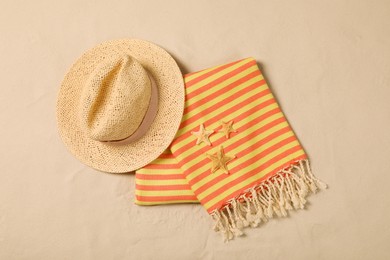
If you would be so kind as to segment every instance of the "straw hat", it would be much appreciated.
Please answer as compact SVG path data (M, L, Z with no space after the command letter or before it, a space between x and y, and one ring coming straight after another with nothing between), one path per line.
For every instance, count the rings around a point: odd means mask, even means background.
M87 165L101 171L119 173L132 171L142 167L154 160L167 148L173 139L181 122L184 106L184 84L181 72L173 58L163 49L146 41L135 39L126 39L105 42L88 51L79 58L66 75L60 89L57 105L57 117L60 136L70 151L80 160Z

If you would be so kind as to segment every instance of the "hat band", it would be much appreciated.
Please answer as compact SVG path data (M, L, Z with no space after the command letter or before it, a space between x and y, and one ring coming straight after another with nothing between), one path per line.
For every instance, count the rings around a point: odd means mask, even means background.
M119 140L107 141L102 141L104 142L112 144L116 144L121 145L126 144L137 141L140 138L146 134L153 122L158 110L158 90L157 85L153 78L150 74L151 73L147 72L148 75L151 83L151 94L148 108L142 121L137 130L128 137L124 139Z

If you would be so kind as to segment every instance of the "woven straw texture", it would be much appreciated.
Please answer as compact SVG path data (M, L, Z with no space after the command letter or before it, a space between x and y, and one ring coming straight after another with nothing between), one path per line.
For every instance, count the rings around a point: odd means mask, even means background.
M74 156L87 165L98 170L106 172L120 173L132 171L144 166L155 159L166 149L173 139L178 129L182 117L184 105L184 85L181 72L173 58L163 49L146 41L135 39L126 39L122 40L115 40L103 43L88 51L74 64L66 75L60 88L57 105L57 116L60 135L63 141ZM98 141L91 137L91 132L79 118L83 113L85 102L85 87L91 84L91 75L102 65L104 60L114 57L124 57L128 55L136 59L155 81L158 89L158 111L150 128L140 139L128 144L115 144ZM120 131L115 133L119 138L123 135ZM145 107L140 112L143 116ZM107 110L102 109L103 113ZM104 103L104 100L98 101Z
M139 63L135 59L128 56L114 56L107 59L93 72L83 90L82 97L80 101L80 118L90 137L95 140L102 141L115 141L124 139L132 135L138 128L142 122L148 108L151 95L151 83L147 73Z

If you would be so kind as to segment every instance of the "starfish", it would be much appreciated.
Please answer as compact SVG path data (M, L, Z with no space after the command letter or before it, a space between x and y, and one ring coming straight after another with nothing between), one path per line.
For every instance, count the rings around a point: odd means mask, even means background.
M233 156L226 156L224 152L224 150L222 146L220 146L219 151L213 155L207 154L206 155L212 162L211 172L214 173L219 169L224 170L222 171L226 174L230 174L229 173L227 166L227 163L237 157Z
M203 142L204 142L208 145L211 146L211 141L210 143L209 136L215 131L211 130L206 130L203 124L201 124L199 128L199 131L196 132L192 131L191 134L195 135L197 137L197 141L196 144L198 145Z
M221 122L221 130L219 130L219 132L223 132L224 133L226 138L228 139L230 135L231 132L237 132L237 130L233 129L233 121L226 122L222 121Z

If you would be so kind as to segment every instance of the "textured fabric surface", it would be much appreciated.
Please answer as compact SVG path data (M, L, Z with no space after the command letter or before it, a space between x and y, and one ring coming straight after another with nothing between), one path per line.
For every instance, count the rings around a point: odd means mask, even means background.
M172 152L177 158L192 189L204 207L210 212L220 207L230 199L240 194L245 190L257 184L262 180L299 159L305 159L306 155L291 129L268 87L254 59L250 58L212 69L206 73L192 74L186 81L186 99L183 120L171 147ZM237 133L232 133L228 140L222 133L215 133L210 136L211 146L195 144L195 139L191 132L197 130L200 124L204 124L207 129L212 129L216 131L220 128L221 121L233 121ZM228 164L229 174L218 172L212 174L210 170L210 160L204 155L208 153L213 154L222 145L226 153L237 157Z
M135 176L135 203L139 205L155 205L181 203L200 203L196 197L183 173L183 171L169 148L165 152L152 162L144 167L136 171Z
M136 203L142 205L195 202L194 193L209 212L222 206L225 202L241 193L246 189L253 186L297 160L306 158L305 154L269 89L262 74L253 58L248 58L242 60L214 67L198 72L188 74L184 77L186 92L186 97L184 114L180 128L170 148L174 156L172 156L169 150L149 165L136 172ZM225 151L237 157L228 166L231 172L227 175L217 171L211 174L210 161L205 155L216 151L222 144ZM214 133L210 135L211 147L203 143L197 145L195 136L190 133L196 131L202 123L209 129L214 129ZM221 127L221 121L232 121L236 131L230 134L230 138L226 138L223 133L218 133Z
M220 232L225 242L244 235L244 228L254 227L275 217L287 217L290 210L304 209L307 202L306 197L309 193L315 193L320 189L324 189L328 186L313 175L309 162L305 153L277 103L254 59L248 58L194 73L185 76L185 104L184 113L180 127L168 151L152 163L136 173L136 203L142 205L166 204L193 202L195 196L213 218L215 222L214 230ZM188 185L182 178L187 179Z

